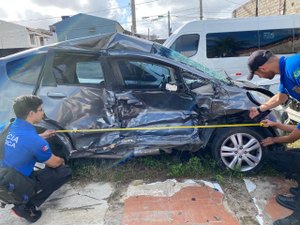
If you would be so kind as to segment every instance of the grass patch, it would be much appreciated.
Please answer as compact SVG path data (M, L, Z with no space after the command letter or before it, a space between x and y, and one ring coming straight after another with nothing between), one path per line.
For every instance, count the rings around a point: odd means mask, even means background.
M116 161L112 160L94 159L74 159L70 161L70 165L73 171L73 180L90 181L98 181L115 182L128 183L134 180L144 180L149 182L156 181L162 181L166 179L207 179L221 183L233 179L242 179L244 175L238 171L220 170L217 166L215 161L209 155L201 156L188 155L184 154L177 155L173 155L161 154L163 155L134 158L116 167L112 168L111 167Z

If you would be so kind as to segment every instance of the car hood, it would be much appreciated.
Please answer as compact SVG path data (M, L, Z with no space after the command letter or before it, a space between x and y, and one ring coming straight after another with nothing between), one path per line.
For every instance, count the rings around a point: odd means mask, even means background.
M234 122L232 123L243 122L254 122L249 117L249 108L257 106L268 100L273 94L269 91L246 81L232 81L231 85L214 85L215 92L208 94L202 90L198 92L195 91L196 97L196 101L204 121L205 122L217 120L218 122L227 123ZM254 121L260 121L269 112L267 112L255 118Z
M274 95L274 93L273 93L269 90L255 84L251 82L244 80L231 80L232 84L236 85L237 86L246 90L252 90L257 91L270 97L273 97Z

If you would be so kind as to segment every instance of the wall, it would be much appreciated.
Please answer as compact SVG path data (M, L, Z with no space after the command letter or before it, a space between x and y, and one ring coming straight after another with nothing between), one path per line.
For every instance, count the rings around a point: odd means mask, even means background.
M300 13L300 0L258 0L258 16L280 15L289 14L295 14ZM256 0L250 0L250 1L233 11L232 17L251 17L255 16L256 10Z
M62 41L86 36L99 34L110 33L115 32L120 30L120 26L121 25L117 26L117 22L103 18L88 15L82 14L78 14L74 16L73 16L55 24L54 23L55 29L55 31L57 35L58 41Z
M26 28L26 27L11 23L6 22L4 21L0 21L0 49L19 48L27 48L31 46L30 43L28 32Z

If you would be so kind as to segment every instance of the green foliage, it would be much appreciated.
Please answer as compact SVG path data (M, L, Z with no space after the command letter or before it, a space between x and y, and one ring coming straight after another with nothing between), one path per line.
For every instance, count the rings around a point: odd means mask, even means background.
M217 182L222 184L223 182L224 184L224 178L221 174L217 174L216 173L215 178Z
M186 163L179 163L172 165L170 165L168 175L170 177L174 177L176 178L181 177L192 177L199 176L203 174L205 170L202 164L200 159L197 157L193 157Z
M162 157L142 157L137 159L138 163L142 164L144 166L147 168L154 168L152 169L156 168L157 169L165 167L165 162L168 161L166 158Z
M217 165L216 161L211 158L211 156L207 155L195 157L195 156L172 155L162 154L163 155L135 158L134 158L125 163L113 168L110 167L116 162L115 160L89 159L80 159L72 160L70 165L73 171L73 178L88 181L94 180L95 181L106 181L127 183L137 179L142 180L154 181L167 179L168 178L183 178L216 180L220 184L232 179L237 179L242 180L245 176L238 168L235 170L221 170ZM278 173L270 167L266 167L259 173L266 176L270 175L277 175Z

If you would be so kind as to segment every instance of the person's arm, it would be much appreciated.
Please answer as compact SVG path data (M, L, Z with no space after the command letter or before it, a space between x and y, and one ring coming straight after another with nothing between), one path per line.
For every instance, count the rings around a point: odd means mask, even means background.
M297 128L293 130L289 135L277 137L269 137L261 141L261 144L264 146L273 145L271 144L280 143L291 143L299 139L300 139L300 130Z
M288 99L288 95L283 93L278 93L271 98L265 103L258 107L252 107L249 111L249 117L252 119L260 114L260 113L268 110L274 108L283 103Z
M42 133L38 135L43 138L44 139L45 139L55 136L56 132L55 130L47 130Z
M263 104L259 107L261 112L263 112L276 107L279 105L280 105L286 101L287 101L288 97L288 95L283 93L278 93L271 98L267 102Z
M265 127L274 127L290 133L291 132L295 129L296 129L297 126L295 125L291 125L283 124L279 122L274 122L270 120L262 120L261 123L263 123Z
M64 159L61 158L52 154L51 156L45 163L48 167L55 168L60 167L58 166L64 165Z

